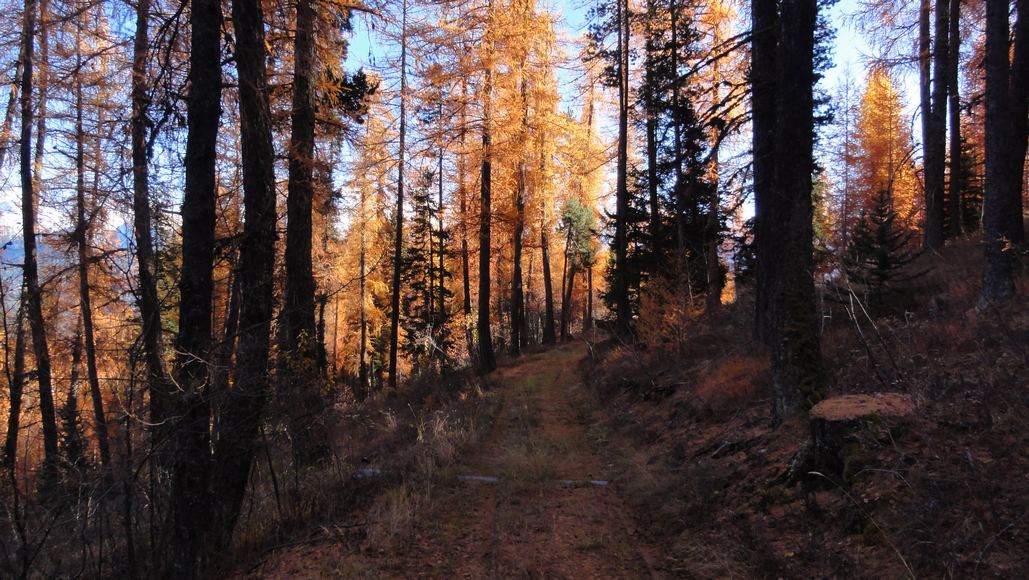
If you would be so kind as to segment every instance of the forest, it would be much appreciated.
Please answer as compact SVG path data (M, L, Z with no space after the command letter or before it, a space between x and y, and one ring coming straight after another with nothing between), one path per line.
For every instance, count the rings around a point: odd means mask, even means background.
M1029 577L1029 414L1026 201L1029 196L1029 0L0 0L0 295L0 578L1010 578Z

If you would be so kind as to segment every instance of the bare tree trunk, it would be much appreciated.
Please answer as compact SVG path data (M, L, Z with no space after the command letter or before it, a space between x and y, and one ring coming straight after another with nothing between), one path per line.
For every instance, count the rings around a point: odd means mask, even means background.
M470 253L468 241L468 192L466 186L466 167L467 149L466 145L467 125L467 81L462 79L461 89L460 144L461 152L458 158L458 185L459 208L461 219L461 257L464 319L462 323L465 330L466 345L470 358L475 356L474 334L470 323L472 315L470 280Z
M1013 55L1010 76L1010 98L1013 140L1011 145L1012 165L1010 177L1013 194L1009 201L1011 207L1007 213L1009 218L1008 237L1016 244L1025 244L1024 216L1024 203L1022 194L1029 129L1029 0L1016 0L1017 18L1014 27Z
M164 576L168 578L195 578L200 576L200 562L204 549L209 522L210 434L210 405L206 388L210 375L209 360L212 338L213 267L215 232L217 138L222 85L220 60L222 12L219 0L192 0L191 16L190 87L187 104L187 133L184 196L182 206L182 262L180 278L179 330L175 345L177 355L175 381L179 392L170 415L175 417L171 466L172 475L169 521L169 550L164 563Z
M0 127L0 168L3 168L6 157L11 141L11 131L17 103L19 99L19 88L24 57L24 43L20 43L18 58L15 65L15 72L10 84L9 94L2 127Z
M773 418L777 422L817 402L824 394L822 366L813 274L812 186L814 125L813 115L814 57L814 40L818 9L817 0L783 0L780 22L777 115L774 148L775 171L772 183L777 197L766 206L776 228L775 237L766 238L768 253L774 252L779 273L771 290L770 310L773 327L773 377L774 395Z
M960 10L961 0L949 0L949 55L947 76L949 105L949 160L948 235L952 237L960 236L963 228L962 219L962 170L959 73L961 33L960 35Z
M519 160L516 177L516 187L514 203L516 212L514 223L513 240L512 308L511 319L511 341L510 350L514 356L520 355L526 340L525 315L525 302L523 290L522 261L522 254L525 219L526 175L526 163L523 155ZM522 64L522 76L520 85L522 112L520 142L525 143L528 133L528 116L527 81L524 75L524 60Z
M365 188L360 188L360 214L359 218L360 238L359 272L360 328L359 375L359 386L355 395L359 401L363 400L369 392L367 356L367 323L366 300L366 236L367 220L366 197Z
M577 269L575 263L570 263L568 268L567 283L566 287L563 293L560 328L561 341L569 341L572 337L570 332L571 316L573 307L572 300L572 296L574 288L574 282Z
M655 88L656 81L655 76L655 53L657 49L655 45L653 26L656 17L655 10L655 0L648 0L646 4L647 13L645 37L645 87L644 102L646 142L648 195L650 214L649 219L650 251L656 255L658 250L660 219L658 203L658 146L657 139L658 125ZM677 115L678 111L673 108L673 115ZM673 47L671 51L675 52L677 48ZM672 72L673 80L676 73Z
M20 431L20 417L25 376L25 343L24 320L24 300L20 297L16 320L16 332L12 371L9 377L9 412L4 446L3 465L9 469L12 476L17 462L18 439Z
M1008 301L1015 293L1013 274L1013 250L1010 243L1011 221L1007 213L1012 207L1011 197L1021 195L1020 186L1013 177L1016 163L1012 151L1014 138L1010 84L1008 2L1004 0L987 0L985 61L986 75L985 107L986 111L985 153L986 169L983 220L983 230L985 254L979 308L985 309L995 304ZM1021 166L1024 160L1019 159L1016 164ZM1024 14L1019 14L1020 21Z
M401 281L401 271L403 263L404 175L406 136L406 102L407 82L406 78L407 48L407 15L408 5L407 0L403 0L402 5L401 55L400 72L401 76L400 87L399 136L397 191L394 252L391 298L391 322L388 379L388 386L394 390L397 386L397 363L399 332Z
M948 29L947 22L948 10L943 0L937 0L935 8L935 44L931 51L930 22L931 9L929 0L922 0L919 27L919 54L923 137L924 167L925 211L923 246L930 250L939 250L943 244L944 224L945 120L947 89L947 47Z
M482 155L480 186L479 253L479 285L477 323L478 345L478 362L480 371L486 374L496 369L496 363L492 340L490 324L490 268L491 246L491 167L492 147L491 142L492 72L492 61L486 65L483 93L484 97L484 113L482 131Z
M37 6L35 0L25 0L23 36L23 59L21 89L21 121L20 172L22 192L22 211L24 254L25 305L31 331L39 389L39 401L44 443L45 462L49 468L55 465L58 459L58 436L52 390L51 366L44 319L42 309L42 292L39 284L37 256L34 178L33 171L32 140L33 113L32 98L34 38ZM37 142L37 157L41 156L41 138Z
M296 32L294 42L294 64L291 138L289 150L285 274L284 302L282 316L285 326L282 336L285 341L279 348L279 372L284 395L289 402L289 426L295 465L308 465L322 458L327 451L317 418L324 407L317 378L316 362L318 349L315 324L315 284L312 262L312 216L314 189L313 172L315 149L315 41L316 9L311 0L300 0L296 5Z
M543 344L554 344L556 341L556 336L554 324L554 307L553 288L550 259L549 254L549 238L547 230L547 224L541 222L541 237L542 263L544 283L545 299L545 308L543 326L543 336L542 340Z
M756 258L755 337L766 344L772 344L772 324L770 314L770 292L777 278L777 272L773 264L776 248L772 247L770 238L779 226L770 215L770 204L774 199L773 180L775 168L774 155L774 135L777 118L776 103L778 58L777 54L779 17L776 0L752 0L752 42L751 59L753 159L753 182L755 206L755 229L753 242Z
M150 0L138 0L136 7L136 28L133 44L132 83L131 93L132 109L131 126L133 189L133 219L138 275L138 293L137 300L142 324L141 333L142 350L147 369L151 422L154 426L152 442L155 446L166 446L174 394L164 362L161 316L156 276L157 265L152 236L152 220L149 191L148 109L149 99L147 92L147 59L149 47L149 20ZM154 456L161 465L167 462L167 453L157 452Z
M87 217L85 187L85 152L84 148L85 132L83 121L83 90L81 78L82 53L77 52L77 68L80 72L76 77L75 85L76 131L76 218L75 241L77 246L79 289L79 299L87 366L87 374L93 408L98 447L105 481L109 481L111 464L107 422L100 388L96 356L96 348L89 276L89 258L88 240L89 221Z
M629 19L629 4L627 0L617 0L618 34L618 73L619 77L618 104L618 133L617 156L615 233L615 273L613 283L618 332L628 333L631 326L628 280L627 225L629 207L627 181L628 159L629 56L630 40Z
M208 545L210 555L220 554L229 544L239 513L252 466L256 439L269 392L269 359L274 298L273 294L276 229L276 202L271 114L268 99L267 68L267 48L264 32L265 21L260 0L233 0L232 17L236 43L236 64L239 81L240 129L245 220L240 249L239 277L241 293L236 359L233 386L226 396L221 416L221 428L214 452L213 493L213 536Z

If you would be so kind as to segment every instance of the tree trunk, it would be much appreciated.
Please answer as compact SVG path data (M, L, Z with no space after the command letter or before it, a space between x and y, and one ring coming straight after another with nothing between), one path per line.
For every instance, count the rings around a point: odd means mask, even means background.
M21 80L21 74L24 57L24 43L20 43L18 58L15 64L15 71L10 84L9 95L3 121L2 127L0 127L0 168L3 167L11 141L11 132L14 116L17 109L16 106L19 100L19 87Z
M774 397L773 418L777 422L818 402L823 395L821 354L813 275L812 185L814 124L813 115L814 57L814 40L818 9L817 0L783 0L780 24L777 112L775 135L773 188L778 195L766 205L767 215L776 227L765 240L767 253L775 255L777 273L770 297L770 311L773 327L773 375Z
M13 369L9 377L9 412L4 446L3 465L8 468L13 476L17 461L18 439L20 431L20 417L25 377L25 343L24 320L24 300L19 298L19 305L16 317L16 329L15 346L13 358Z
M466 167L467 149L466 145L467 125L467 81L462 78L461 89L460 146L461 152L458 158L458 189L461 234L461 258L464 319L461 324L465 330L466 347L470 358L475 356L474 334L471 325L472 312L470 282L470 253L468 241L469 236L468 229L468 192L466 186Z
M478 362L480 371L484 373L492 372L496 367L496 363L491 334L490 321L490 268L491 246L491 169L492 147L491 143L492 73L492 62L486 64L483 92L484 97L484 111L482 131L482 156L480 186L479 253L479 284L477 322L478 346Z
M404 169L406 138L406 94L407 90L406 77L407 49L407 0L403 0L402 7L401 53L400 73L401 75L400 88L399 136L396 215L395 220L395 234L391 302L391 324L388 377L388 386L394 390L397 386L397 354L398 347L401 285L401 271L403 263Z
M369 377L367 359L367 328L366 287L367 283L366 260L366 236L367 220L366 197L365 188L361 187L360 192L360 213L359 220L360 233L359 268L359 294L360 308L359 312L360 320L359 384L354 396L359 401L363 401L369 391Z
M919 27L919 53L923 138L925 207L923 247L930 250L939 250L943 244L944 221L945 133L945 120L947 89L947 47L948 29L947 22L948 10L943 0L937 0L935 8L934 28L935 44L931 51L930 24L930 0L922 0Z
M1006 302L1014 295L1015 289L1013 278L1013 249L1010 242L1011 220L1007 214L1013 206L1012 197L1021 195L1021 189L1013 175L1016 171L1013 149L1014 130L1010 97L1009 70L1009 53L1008 2L1004 0L987 0L985 63L986 75L985 102L986 111L985 152L986 169L984 195L983 230L985 252L982 287L979 304L980 309L985 309L996 303ZM1024 160L1018 160L1019 166Z
M21 83L21 120L20 173L22 192L22 212L24 255L23 275L25 283L25 305L31 331L39 389L39 401L44 443L44 460L48 469L56 464L58 457L58 436L52 390L51 366L44 319L42 309L42 292L39 284L37 256L34 178L33 171L32 138L33 114L32 98L34 36L37 6L35 0L26 0L25 5L22 47L23 61ZM37 139L37 158L42 143Z
M650 211L649 220L650 251L657 257L659 238L660 218L658 204L658 146L657 139L658 125L655 87L657 82L655 70L656 49L654 37L653 24L656 18L654 0L647 0L647 10L645 52L644 104L646 141L648 198ZM672 116L678 116L678 110L673 109ZM673 80L676 73L672 72ZM677 51L673 46L672 51Z
M629 58L630 39L629 20L629 4L627 0L617 0L618 34L618 73L619 79L618 102L618 127L615 224L615 270L612 290L614 297L618 331L627 334L631 326L628 280L627 225L629 207L627 182L628 156Z
M1017 18L1014 25L1013 55L1010 76L1010 95L1012 143L1011 147L1012 165L1010 178L1012 182L1010 188L1013 193L1009 201L1011 208L1007 213L1009 218L1008 237L1016 244L1025 244L1025 234L1023 213L1024 205L1022 193L1027 147L1027 137L1029 137L1029 0L1016 0Z
M523 155L519 160L516 177L516 187L514 203L516 212L514 223L513 240L512 308L511 319L511 353L516 356L520 355L526 340L525 315L525 302L523 290L522 261L522 254L525 219L526 177L526 163ZM528 116L527 83L524 74L524 63L523 61L520 88L522 108L522 115L520 137L520 142L524 144L528 134Z
M554 307L553 286L549 253L549 241L546 224L541 222L541 237L542 265L544 282L545 302L543 326L543 335L542 342L546 345L556 343L556 337L554 321Z
M285 341L279 348L279 370L284 395L289 402L289 427L295 465L308 465L324 456L326 449L317 418L324 407L317 378L317 345L315 322L315 283L312 264L312 211L314 191L313 172L315 149L315 39L316 9L311 0L300 0L296 6L296 32L294 40L294 62L291 137L289 150L286 242L284 255L285 271L284 303L282 317L286 327L281 335Z
M219 554L228 546L239 515L253 460L255 441L269 390L268 367L274 299L273 290L276 231L276 200L271 115L269 106L266 64L267 58L263 12L260 0L233 0L232 16L236 42L236 64L239 81L240 129L245 220L240 249L239 273L241 296L233 389L227 393L220 422L221 428L214 455L213 490L214 494L212 555Z
M100 386L97 366L95 337L89 277L89 260L88 237L89 222L86 211L85 176L85 154L84 147L85 133L83 121L83 89L81 79L82 54L77 51L77 73L75 82L76 132L76 217L75 240L77 246L79 289L79 300L87 367L87 375L94 414L94 424L105 483L110 477L110 453L107 423ZM81 46L81 42L76 42L77 46Z
M170 414L175 417L171 465L172 477L169 520L170 529L169 552L166 557L164 576L170 578L197 578L200 574L200 557L203 552L210 508L208 485L210 474L210 404L205 390L211 372L207 363L211 351L212 327L213 266L215 230L217 139L222 85L220 56L222 12L219 0L192 0L191 16L190 87L187 103L187 133L184 194L182 206L182 262L180 278L179 330L175 346L177 354L175 382L179 393Z
M962 219L962 176L960 106L959 72L960 54L960 10L961 0L949 0L949 40L948 44L949 54L947 77L949 105L949 167L948 224L948 235L952 237L960 236L963 228Z
M572 302L572 297L574 286L574 282L577 269L575 264L571 263L568 269L567 284L562 297L562 306L560 328L561 341L566 341L571 340L572 336L570 332L571 317L573 305Z
M592 330L594 325L593 302L593 270L592 263L586 267L587 281L587 289L586 312L585 319L583 324L584 330Z
M156 447L165 447L168 439L174 393L164 362L160 302L157 289L156 260L152 237L152 221L148 182L149 176L148 118L149 98L147 94L147 62L149 43L148 35L150 0L138 0L136 8L136 28L133 44L132 83L131 93L132 109L131 126L133 197L133 226L135 239L138 277L138 291L137 300L141 321L141 342L147 374L152 430L152 444ZM167 462L167 453L155 452L155 459L162 465Z
M775 169L774 154L774 136L777 115L776 106L777 85L776 72L778 65L777 47L778 41L778 17L776 0L751 0L753 25L751 59L753 162L753 182L755 205L755 227L753 244L756 257L755 338L767 344L772 343L772 327L770 315L770 291L778 275L773 264L776 250L771 244L770 238L780 226L769 215L769 204L774 201L773 178Z

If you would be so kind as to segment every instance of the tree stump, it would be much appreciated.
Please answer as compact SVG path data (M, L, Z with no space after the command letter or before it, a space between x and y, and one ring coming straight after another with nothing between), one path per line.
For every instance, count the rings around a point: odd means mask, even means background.
M827 399L815 405L809 413L810 437L793 458L785 471L771 482L791 485L799 480L811 481L810 473L817 472L835 484L845 485L850 482L868 458L868 442L879 441L888 441L891 435L890 428L896 426L900 419L911 415L914 411L914 403L909 395L898 393L880 393L871 395L846 395Z

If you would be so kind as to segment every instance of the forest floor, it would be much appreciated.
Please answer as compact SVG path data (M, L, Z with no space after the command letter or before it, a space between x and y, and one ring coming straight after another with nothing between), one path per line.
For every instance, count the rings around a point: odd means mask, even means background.
M589 395L578 375L579 362L587 355L585 343L577 341L542 353L528 354L490 377L488 390L497 397L498 409L483 438L449 465L437 471L431 481L413 486L394 483L356 520L377 520L359 540L347 537L281 550L247 575L262 578L511 578L636 578L659 577L652 567L653 549L641 536L615 482L607 482L608 469L590 441L589 417L585 412Z

